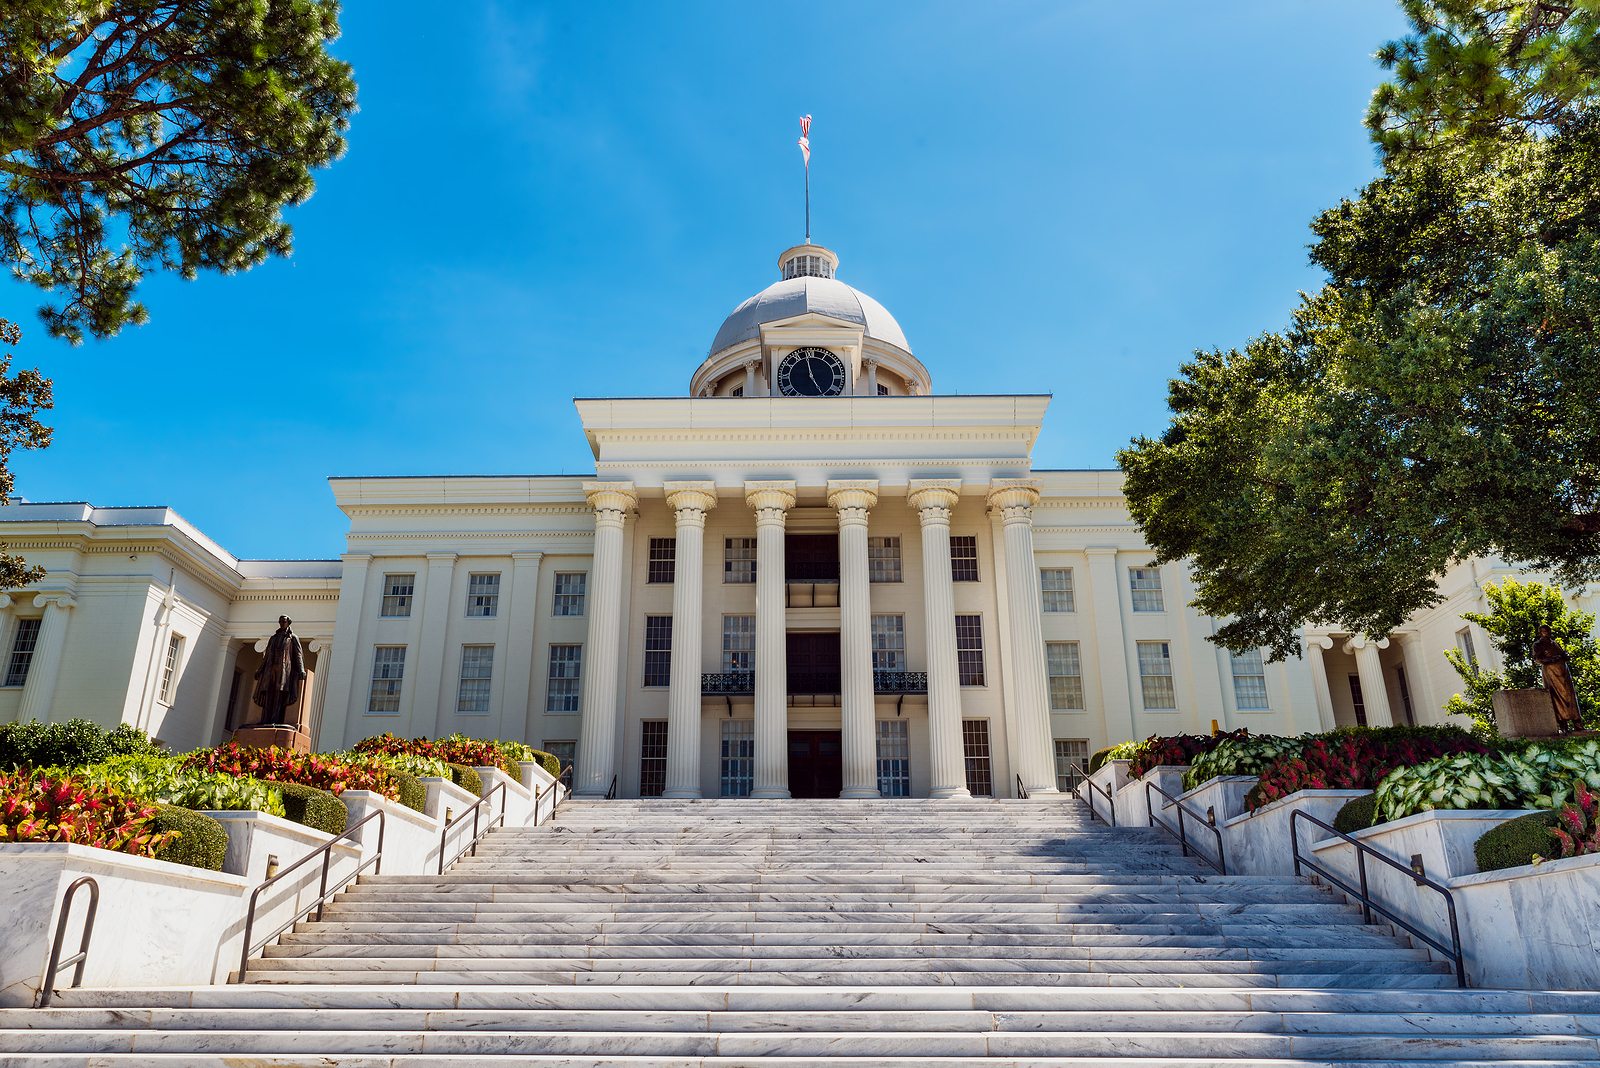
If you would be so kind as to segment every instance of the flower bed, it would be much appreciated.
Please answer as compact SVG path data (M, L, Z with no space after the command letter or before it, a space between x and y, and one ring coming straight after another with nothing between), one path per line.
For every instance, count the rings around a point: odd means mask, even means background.
M247 776L267 781L297 784L327 791L337 796L347 789L370 790L392 800L400 800L401 792L396 776L389 768L377 763L352 763L331 755L301 754L275 747L249 748L230 743L223 746L195 751L184 759L183 768L237 776Z
M1189 766L1197 758L1227 741L1247 737L1248 731L1241 729L1215 735L1193 735L1153 736L1138 744L1132 756L1128 773L1131 778L1140 778L1152 768L1166 766Z
M1447 754L1487 752L1487 746L1462 729L1451 727L1393 727L1370 729L1341 729L1328 734L1308 736L1298 752L1280 757L1261 770L1259 782L1246 798L1246 806L1253 810L1301 790L1373 789L1393 770L1422 763Z
M519 761L539 761L551 775L560 775L559 761L552 755L520 742L473 739L457 734L439 739L418 738L404 739L390 733L362 739L354 747L355 753L388 756L409 755L436 758L447 763L465 766L498 768L514 778L520 775Z
M144 857L156 857L165 845L178 839L177 831L157 828L158 808L110 785L90 783L68 773L30 770L0 773L0 842L39 842L81 844Z

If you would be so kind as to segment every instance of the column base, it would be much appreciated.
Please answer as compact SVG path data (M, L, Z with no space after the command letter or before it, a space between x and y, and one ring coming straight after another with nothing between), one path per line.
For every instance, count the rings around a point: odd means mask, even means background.
M965 786L961 787L942 788L931 790L929 795L930 799L946 800L951 799L970 799L972 795Z
M789 799L791 795L788 789L784 788L757 788L748 796L752 799Z
M877 788L846 788L841 791L840 799L880 799L882 795Z
M702 799L702 793L699 789L689 790L681 790L667 789L661 795L663 799L690 799L697 800Z
M1053 795L1057 795L1062 792L1054 785L1036 787L1032 786L1027 787L1028 793L1030 798L1035 797Z

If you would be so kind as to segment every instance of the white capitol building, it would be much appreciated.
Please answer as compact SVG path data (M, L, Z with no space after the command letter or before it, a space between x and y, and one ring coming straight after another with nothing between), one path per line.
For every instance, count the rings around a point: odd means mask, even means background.
M837 278L834 252L806 243L780 255L780 278L726 318L682 397L578 399L576 406L595 458L594 476L333 477L334 498L351 523L338 561L239 561L171 510L21 502L0 510L0 540L48 572L33 588L0 597L0 720L81 718L138 724L178 749L214 743L255 720L251 679L279 613L294 617L309 672L299 724L319 750L380 733L520 738L575 763L579 796L1009 796L1057 791L1096 747L1130 738L1233 727L1289 734L1349 723L1436 722L1457 681L1439 651L1455 644L1490 659L1494 650L1459 614L1484 608L1481 585L1511 570L1470 560L1444 577L1445 603L1382 639L1307 629L1304 657L1273 665L1208 643L1215 621L1195 612L1186 568L1153 565L1112 471L1038 468L1032 451L1051 399L1047 394L941 395L891 313Z

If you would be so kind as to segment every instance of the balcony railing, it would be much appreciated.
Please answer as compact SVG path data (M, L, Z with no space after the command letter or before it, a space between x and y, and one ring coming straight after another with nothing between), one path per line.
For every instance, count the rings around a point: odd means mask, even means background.
M873 673L874 692L881 694L927 694L928 685L926 672L894 671L878 670Z
M729 696L750 695L754 694L754 671L734 671L732 672L702 673L702 693L706 695Z
M827 583L836 584L840 582L840 566L837 561L815 560L807 561L802 560L786 562L785 579L787 583Z
M753 694L755 673L751 671L702 673L702 694L715 696L748 696ZM873 671L874 692L880 694L927 694L927 674L923 672L899 671ZM789 672L788 694L838 694L841 689L841 679L838 672Z

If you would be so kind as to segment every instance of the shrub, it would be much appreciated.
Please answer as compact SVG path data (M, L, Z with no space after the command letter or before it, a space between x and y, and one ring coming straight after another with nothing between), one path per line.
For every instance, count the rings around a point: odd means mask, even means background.
M205 869L221 871L224 863L228 841L225 829L217 820L200 812L169 804L159 804L153 824L158 831L173 833L173 837L155 851L155 858Z
M461 764L451 763L447 765L452 782L476 796L482 796L483 792L482 777L475 769Z
M1556 823L1551 832L1560 846L1559 854L1562 858L1600 853L1600 802L1581 779L1573 783L1573 798L1556 813Z
M287 819L332 835L342 834L348 822L349 810L342 800L331 792L297 783L283 783L277 788L281 791Z
M275 787L257 779L183 768L183 758L145 755L113 757L102 763L82 770L81 774L88 781L113 785L149 803L165 803L195 810L235 811L261 811L278 816L285 816L281 794Z
M530 748L529 751L532 755L531 759L539 764L545 772L558 779L562 770L559 758L553 754L540 750Z
M1334 828L1348 834L1376 825L1376 794L1369 793L1357 798L1352 799L1341 808L1333 820Z
M1130 777L1137 778L1159 766L1189 766L1198 756L1211 750L1226 740L1247 737L1247 731L1241 730L1213 735L1191 735L1153 736L1136 745L1128 773Z
M105 740L108 750L108 757L158 755L163 749L142 730L130 724L122 723L105 735Z
M340 758L353 763L378 763L390 769L405 772L418 777L449 777L448 762L438 757L411 753L379 754L352 751L334 754Z
M0 772L0 842L57 842L81 844L142 856L152 856L174 837L174 833L156 828L157 808L112 787L85 783L72 775L40 770Z
M1530 808L1553 809L1566 803L1579 789L1600 788L1600 742L1592 740L1532 744L1522 748L1444 756L1409 767L1395 768L1377 788L1380 819L1388 821L1430 809Z
M516 758L501 747L508 743L470 739L456 733L444 739L431 740L423 737L407 740L390 733L361 740L353 747L357 752L373 754L414 754L438 757L448 762L477 767L496 767L515 777L521 773Z
M399 786L389 768L375 762L352 763L333 755L301 754L275 747L251 748L229 743L214 749L198 750L186 757L182 767L237 776L248 776L279 783L297 783L338 794L347 789L374 791L392 800L400 800Z
M1247 807L1253 810L1303 789L1375 789L1388 773L1398 767L1414 765L1446 754L1487 751L1487 747L1463 729L1451 727L1395 727L1372 729L1342 729L1308 738L1299 753L1283 755L1262 769L1258 783L1246 797Z
M1552 831L1557 819L1556 812L1537 812L1502 823L1479 836L1474 848L1479 871L1486 872L1527 865L1555 854L1559 847Z
M1264 768L1282 756L1297 754L1312 736L1286 737L1270 735L1248 735L1244 736L1223 736L1219 744L1194 758L1184 780L1185 789L1192 789L1215 777L1223 775L1259 775Z
M1130 759L1135 755L1137 748L1141 743L1130 741L1102 748L1091 755L1087 769L1088 774L1092 774L1109 761L1121 759Z
M426 808L427 788L420 778L408 772L392 769L390 773L398 790L398 799L401 804L418 812L423 812Z
M33 721L0 725L0 768L25 767L51 767L74 768L100 762L110 756L125 753L155 752L156 747L142 731L124 724L108 733L96 723L81 718L64 722L52 723Z

